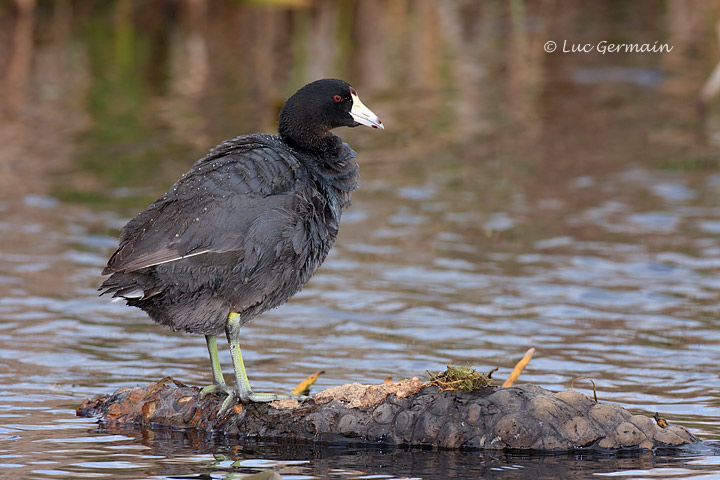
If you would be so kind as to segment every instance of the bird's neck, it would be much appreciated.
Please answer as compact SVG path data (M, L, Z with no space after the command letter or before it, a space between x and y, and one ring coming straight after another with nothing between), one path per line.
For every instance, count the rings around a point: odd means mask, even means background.
M311 127L305 125L299 126L291 126L281 121L279 125L279 132L280 136L284 142L293 148L302 152L323 158L330 158L336 154L338 149L343 143L338 137L330 133L328 129L317 126Z
M327 139L327 143L316 153L312 153L306 150L302 152L302 161L314 177L327 189L334 192L339 198L341 207L347 207L350 203L350 193L358 188L358 165L355 160L355 152L337 136L333 135Z

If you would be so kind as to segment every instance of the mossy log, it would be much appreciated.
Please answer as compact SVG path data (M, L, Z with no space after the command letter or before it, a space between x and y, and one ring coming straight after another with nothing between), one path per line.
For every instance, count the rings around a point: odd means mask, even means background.
M238 405L219 418L218 410L223 397L214 394L200 400L198 388L186 386L169 378L147 387L123 388L113 394L86 400L77 411L80 416L100 416L101 422L116 425L130 425L147 428L191 429L219 432L230 435L304 442L385 444L435 447L449 449L524 449L538 451L565 451L580 448L599 450L628 449L652 449L656 447L673 447L698 441L686 428L676 425L658 426L650 417L633 414L618 405L596 402L588 396L572 391L554 393L537 386L526 384L507 388L487 387L470 392L444 391L414 379L374 386L353 384L328 389L301 403L294 400L264 404Z

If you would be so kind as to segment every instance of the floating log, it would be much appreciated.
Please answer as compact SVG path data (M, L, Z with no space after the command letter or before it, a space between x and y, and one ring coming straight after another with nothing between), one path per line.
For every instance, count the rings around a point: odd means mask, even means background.
M184 385L167 376L158 383L142 387L120 389L113 394L86 400L76 411L81 417L99 416L103 424L147 428L191 429L218 432L229 435L303 442L379 444L425 446L447 449L521 449L558 452L579 449L608 450L674 447L699 441L687 429L678 425L658 426L651 417L633 414L619 405L595 402L592 398L575 391L551 392L535 385L525 384L506 388L489 386L469 392L444 391L415 379L374 385L349 384L328 389L301 403L291 400L262 404L237 405L220 418L217 414L223 397L215 394L199 399L199 388Z

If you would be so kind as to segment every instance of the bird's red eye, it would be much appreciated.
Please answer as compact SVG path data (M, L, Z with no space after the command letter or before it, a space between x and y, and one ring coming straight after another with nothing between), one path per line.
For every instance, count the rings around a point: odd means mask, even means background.
M340 95L336 95L333 97L334 101L339 102L343 99L342 98Z

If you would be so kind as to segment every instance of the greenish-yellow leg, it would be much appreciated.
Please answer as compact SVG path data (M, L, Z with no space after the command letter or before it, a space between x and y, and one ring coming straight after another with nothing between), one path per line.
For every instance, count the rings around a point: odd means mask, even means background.
M200 399L211 393L222 392L230 396L233 391L226 384L222 372L217 349L217 338L213 335L205 335L208 350L210 357L213 376L213 384L205 387L200 392Z
M236 381L235 386L235 395L228 396L221 406L219 413L222 414L233 404L236 399L243 403L256 402L269 402L286 399L292 399L303 400L309 397L304 396L290 395L284 395L269 393L256 393L252 392L243 361L239 342L240 338L239 332L241 327L240 315L236 313L231 313L228 317L226 328L226 332L231 352Z

